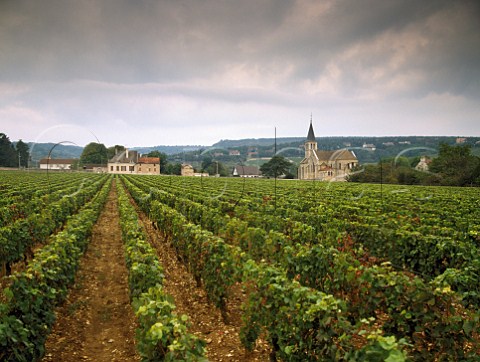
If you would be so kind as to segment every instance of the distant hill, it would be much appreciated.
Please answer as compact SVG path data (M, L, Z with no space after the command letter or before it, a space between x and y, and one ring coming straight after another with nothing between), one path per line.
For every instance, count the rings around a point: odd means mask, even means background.
M349 144L353 147L361 147L365 144L374 144L378 147L386 143L392 143L397 144L403 142L413 144L436 144L443 142L450 144L455 143L456 137L452 136L386 136L382 137L374 136L333 136L329 137L316 137L319 149L335 149L345 147L345 143ZM260 139L248 138L250 139L230 140L222 140L211 146L218 147L230 148L250 146L250 147L267 146L272 146L275 142L275 138L258 138ZM277 145L290 144L296 143L302 145L307 137L282 137L276 139ZM474 144L480 137L468 137L468 143Z
M207 148L208 146L193 145L179 146L171 146L157 145L159 146L145 147L133 147L132 149L137 151L142 154L146 154L153 151L158 151L164 153L168 155L179 154L179 153L195 151L203 148Z
M332 150L348 148L354 151L358 158L360 163L375 163L382 159L395 157L400 155L408 157L414 157L422 155L435 155L440 143L446 143L451 145L456 144L457 137L451 136L398 136L370 137L346 136L344 137L316 137L319 149L324 150ZM237 149L244 155L253 151L256 157L271 157L274 152L275 138L262 138L258 139L222 140L211 146L228 149L232 148ZM277 151L287 157L294 157L303 154L303 144L306 137L292 137L288 138L276 138ZM472 153L476 154L480 153L480 137L467 137L466 141L472 148Z
M233 140L222 140L212 145L211 147L226 148L231 148L249 146L253 147L260 146L270 146L274 144L275 140L274 138L257 138L259 139L252 138L247 139ZM277 144L296 143L302 143L306 138L298 137L284 137L282 138L277 138Z

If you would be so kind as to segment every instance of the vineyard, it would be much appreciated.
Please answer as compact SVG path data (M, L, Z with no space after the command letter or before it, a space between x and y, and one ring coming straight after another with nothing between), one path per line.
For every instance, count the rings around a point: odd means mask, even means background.
M264 360L305 361L313 360L378 361L477 361L480 354L479 316L480 292L480 191L475 188L415 187L287 180L264 180L154 176L78 174L54 174L2 172L0 182L0 255L3 294L0 300L0 361L39 360L45 355L45 342L55 322L55 311L67 297L83 254L88 247L91 232L108 197L114 192L120 226L131 306L136 316L136 348L142 360L228 360L228 355L214 357L208 336L193 332L194 308L185 315L176 312L176 301L164 290L168 272L162 264L162 256L151 242L148 224L165 244L172 248L199 288L206 293L212 312L217 311L226 325L233 323L235 313L239 313L238 340L245 352L242 360L255 360L251 354L264 344L268 346L268 354L262 354Z

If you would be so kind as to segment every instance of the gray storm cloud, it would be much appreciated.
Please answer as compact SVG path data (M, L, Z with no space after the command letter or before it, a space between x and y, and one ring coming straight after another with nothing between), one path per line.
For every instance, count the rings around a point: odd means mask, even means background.
M480 7L476 1L265 1L53 1L5 1L0 2L0 118L13 138L30 138L14 129L17 122L31 120L33 129L61 122L102 125L102 132L120 119L140 127L187 127L189 122L223 124L230 134L219 134L221 138L256 137L258 121L284 126L287 134L303 135L304 129L293 129L292 120L307 119L310 112L331 123L322 130L326 133L347 135L351 131L366 134L392 134L385 122L386 115L398 119L408 101L408 119L394 133L417 134L431 129L452 134L480 133L478 99L480 95ZM352 124L343 129L335 124ZM236 131L235 122L244 133Z

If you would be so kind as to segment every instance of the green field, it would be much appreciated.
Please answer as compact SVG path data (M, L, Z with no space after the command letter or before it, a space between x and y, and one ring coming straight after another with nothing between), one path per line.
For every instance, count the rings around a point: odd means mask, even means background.
M36 252L27 269L14 274L11 286L5 289L0 306L0 345L15 351L40 348L53 320L53 310L65 296L74 277L77 261L88 242L89 231L105 201L112 179L116 179L127 258L132 296L150 305L158 298L166 298L161 291L154 290L163 277L160 265L143 232L135 226L138 216L128 200L130 196L175 250L199 285L204 288L212 305L227 314L227 303L234 288L241 288L246 297L242 304L241 342L246 349L252 349L261 337L269 343L275 358L287 361L322 360L377 361L452 361L475 360L479 354L480 254L480 192L479 188L422 187L287 180L128 175L117 176L74 173L55 173L1 172L0 177L0 262L6 275L11 266L32 253L31 247L43 245L40 252ZM157 323L147 314L140 322L139 347L148 350L162 341L152 342L147 331ZM182 328L182 348L196 351L191 356L200 356L201 343ZM169 314L167 320L182 324Z

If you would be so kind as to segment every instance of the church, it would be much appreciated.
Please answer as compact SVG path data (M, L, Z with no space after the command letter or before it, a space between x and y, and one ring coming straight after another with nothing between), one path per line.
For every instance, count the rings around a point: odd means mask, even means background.
M310 125L305 143L305 157L300 163L298 170L298 178L304 180L342 181L346 181L347 176L351 173L352 169L358 164L358 160L354 152L346 149L341 149L333 151L318 150L312 123L310 120Z

